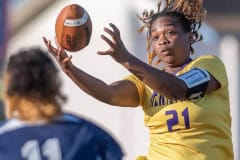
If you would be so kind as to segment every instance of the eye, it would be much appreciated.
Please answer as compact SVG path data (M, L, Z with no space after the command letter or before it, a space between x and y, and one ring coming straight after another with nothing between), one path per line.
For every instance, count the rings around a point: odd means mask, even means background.
M178 34L174 31L170 31L172 30L168 31L167 30L166 35L170 36Z
M158 40L159 36L152 36L151 42L152 41L153 42Z

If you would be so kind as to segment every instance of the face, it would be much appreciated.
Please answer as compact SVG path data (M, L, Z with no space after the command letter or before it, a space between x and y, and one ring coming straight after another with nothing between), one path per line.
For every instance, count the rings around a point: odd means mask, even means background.
M177 18L168 16L158 17L152 24L151 29L151 44L156 54L161 61L161 62L165 67L174 68L179 67L184 64L189 57L190 55L190 43L192 39L192 33L190 33L184 32L183 28Z

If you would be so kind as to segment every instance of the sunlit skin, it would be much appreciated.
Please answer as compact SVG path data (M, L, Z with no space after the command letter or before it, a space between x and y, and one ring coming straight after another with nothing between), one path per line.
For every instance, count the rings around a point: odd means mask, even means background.
M151 44L157 56L161 61L166 72L172 73L176 73L181 67L188 59L190 55L190 44L192 40L192 34L190 31L189 33L184 31L183 28L179 22L177 18L172 17L168 16L164 16L156 19L153 23L151 27Z
M155 91L162 94L170 99L179 100L185 99L187 89L185 83L174 75L179 71L189 58L190 54L190 46L192 39L192 33L184 32L184 30L177 18L169 16L163 16L156 19L152 24L150 33L151 33L152 40L151 44L154 49L164 68L164 72L141 61L128 51L122 40L120 31L114 24L110 23L108 27L104 27L104 31L108 36L103 35L102 33L101 38L109 45L109 49L102 51L98 51L98 55L110 55L113 59L135 75L147 85ZM44 37L43 40L50 53L56 58L63 70L77 85L77 86L88 94L101 101L116 106L128 107L130 106L135 107L139 105L139 95L136 86L131 82L125 79L113 82L110 85L76 67L71 61L71 57L57 43L57 48L53 47L50 41ZM220 87L217 81L212 77L207 88L206 93L213 91ZM105 94L101 94L103 90Z
M213 62L217 63L214 58L212 62L209 56L203 56L192 60L190 65L190 55L194 52L192 44L202 40L201 34L197 32L205 17L205 11L202 7L202 1L190 1L179 0L173 1L167 0L164 7L161 12L161 1L159 1L157 13L152 10L143 12L142 16L138 16L144 25L137 31L142 31L147 28L147 34L146 38L147 44L146 53L148 63L142 61L132 53L128 49L122 39L122 32L115 24L111 23L104 28L100 38L107 44L108 48L97 52L98 55L105 56L109 56L117 63L130 72L130 77L120 79L109 84L86 72L72 63L71 59L64 50L52 46L50 41L44 38L46 46L62 67L65 72L76 84L81 90L100 101L112 106L129 107L136 107L141 106L144 113L144 119L145 125L149 128L150 140L149 156L142 159L165 159L168 155L165 150L170 152L168 159L176 159L182 155L181 149L185 146L184 140L186 140L186 159L189 151L189 159L199 159L203 157L200 148L206 144L204 142L200 144L201 138L209 140L205 134L202 125L205 121L199 120L206 110L208 115L212 112L213 108L207 111L209 107L213 104L211 101L220 100L217 90L221 87L223 76L221 78L209 63ZM179 78L180 74L186 73L195 76L191 71L195 67L209 72L210 78L206 86L199 81L199 85L193 87L189 86L187 82ZM197 141L193 138L194 142L190 145L187 144L193 136L192 132L197 134ZM219 90L221 94L226 91L226 88ZM168 145L173 147L174 151L170 151ZM190 77L191 85L195 77ZM165 156L155 157L159 153ZM209 130L210 135L216 131ZM188 131L179 127L185 126ZM221 131L217 127L212 130ZM173 136L172 142L168 141L167 136L170 140ZM225 104L224 101L215 104ZM177 128L175 133L175 129L171 130L173 126ZM203 93L204 98L198 97ZM179 135L174 139L175 134ZM208 126L213 123L207 123ZM197 150L193 150L195 146ZM199 152L202 155L198 156ZM198 98L193 100L192 98Z

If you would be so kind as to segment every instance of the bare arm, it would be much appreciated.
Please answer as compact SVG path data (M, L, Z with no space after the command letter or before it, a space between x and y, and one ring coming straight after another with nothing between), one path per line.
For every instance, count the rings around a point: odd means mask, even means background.
M148 65L142 62L135 58L135 57L131 56L128 60L130 60L126 63L121 64L139 78L146 84L157 92L162 94L169 98L173 99L177 99L177 100L186 98L187 87L183 81L179 79L175 76L166 72L159 70ZM219 83L215 78L210 75L211 77L206 90L206 93L209 93L221 87Z
M206 93L209 93L218 89L222 86L220 84L212 75L211 78L208 84L208 86L206 90Z
M49 51L55 58L61 67L64 72L69 76L78 87L91 96L101 101L111 105L122 106L134 107L138 105L139 101L139 98L137 89L135 85L129 81L125 80L115 82L109 85L99 79L96 78L90 75L78 68L72 64L71 59L72 57L67 55L67 54L62 48L58 46L58 49L52 46L50 41L49 41L44 37L43 39L45 44Z
M110 47L110 49L106 51L102 51L98 52L98 54L103 55L108 55L112 56L112 58L122 65L155 91L164 95L169 98L178 100L181 99L185 99L186 97L187 88L184 82L173 75L170 74L152 67L149 65L141 61L128 52L123 43L120 36L120 32L116 26L112 24L110 24L111 30L107 28L104 28L104 31L110 35L112 39L112 40L103 35L101 37ZM217 81L216 81L212 76L207 89L207 93L208 93L219 88L219 85Z
M72 65L71 69L67 72L67 74L77 85L80 88L88 94L97 99L101 101L112 105L123 106L137 106L139 102L138 92L136 87L132 82L125 80L118 81L113 83L109 85L102 81L84 72L76 67Z

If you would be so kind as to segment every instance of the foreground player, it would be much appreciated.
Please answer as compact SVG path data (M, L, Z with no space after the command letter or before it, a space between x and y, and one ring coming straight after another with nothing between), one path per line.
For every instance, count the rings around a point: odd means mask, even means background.
M114 25L110 23L110 28L104 28L105 32L110 35L111 39L103 35L100 37L110 46L109 50L97 52L101 55L109 55L117 62L130 71L133 74L124 79L113 83L109 85L83 71L72 64L71 59L61 48L57 49L52 46L50 41L43 39L50 52L57 60L66 74L85 92L99 100L112 105L127 107L134 107L141 106L145 114L145 125L149 128L150 138L150 144L149 151L147 156L139 157L139 159L158 160L233 160L233 149L231 135L231 123L228 88L228 81L224 65L217 56L207 55L201 56L196 59L191 59L190 56L194 51L191 45L202 39L198 32L206 13L201 0L167 0L163 10L160 2L157 12L151 11L149 12L145 11L140 19L144 22L144 26L140 29L148 28L147 40L148 58L149 64L156 63L154 67L146 64L135 57L126 49L121 39L119 29ZM161 64L161 68L157 69L158 64Z
M61 104L65 99L60 90L60 80L58 76L58 70L52 61L45 52L37 48L33 48L28 50L22 50L18 53L10 57L4 76L4 99L6 107L6 115L8 119L0 127L0 159L3 160L84 160L121 160L123 155L120 147L114 139L107 133L92 123L88 121L71 114L64 114L61 108Z

